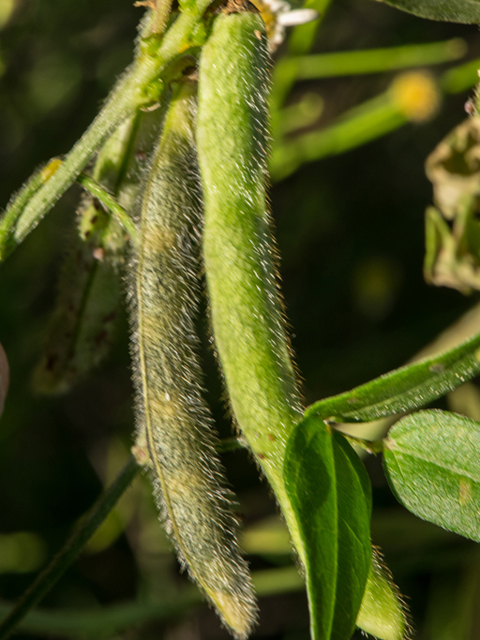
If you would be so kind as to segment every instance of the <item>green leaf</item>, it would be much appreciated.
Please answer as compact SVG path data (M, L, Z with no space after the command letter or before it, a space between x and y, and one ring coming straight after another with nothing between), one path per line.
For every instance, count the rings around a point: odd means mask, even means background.
M314 417L305 419L298 424L288 441L284 467L286 489L298 521L298 527L305 551L305 565L307 588L311 620L312 640L348 640L353 633L358 612L362 601L371 561L370 528L371 502L371 488L365 469L351 447L341 435L331 429L322 421Z
M367 422L391 415L408 412L425 405L451 391L476 375L480 372L480 333L458 346L440 355L405 366L349 391L315 403L306 410L305 416L314 416L337 423Z
M389 482L400 501L418 517L474 540L480 543L480 459L478 453L480 449L480 423L458 415L438 410L427 410L410 415L400 420L390 431L384 442L384 464Z
M476 24L480 23L480 0L384 0L387 4L420 17L433 20Z

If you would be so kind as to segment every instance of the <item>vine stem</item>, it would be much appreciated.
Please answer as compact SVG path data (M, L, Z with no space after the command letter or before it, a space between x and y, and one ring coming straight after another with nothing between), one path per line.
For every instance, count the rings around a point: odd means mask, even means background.
M0 626L0 640L4 640L9 637L17 625L34 605L38 603L64 573L73 562L83 547L107 516L123 493L128 487L139 470L137 463L132 456L114 482L98 499L92 507L76 526L62 548L53 558L49 564L37 577L31 585L24 593L18 602Z
M161 39L155 36L142 40L140 56L120 80L102 110L84 134L50 178L31 194L32 189L20 191L19 195L11 203L0 222L0 260L10 254L23 240L74 181L114 129L128 116L159 98L160 93L157 87L157 96L152 96L149 88L161 75L175 58L198 44L194 35L195 29L212 0L200 0L185 9Z
M4 244L0 248L0 257L4 259L20 244L73 182L98 149L105 141L110 133L139 105L137 72L134 70L122 79L108 102L83 136L72 149L65 159L47 181L38 188L23 206L19 206L18 198L12 202L0 224L0 235ZM25 197L25 189L18 195ZM11 213L14 209L16 213L14 218Z
M172 0L157 0L155 11L155 15L153 23L152 32L158 35L162 35L165 30L170 12L171 8Z
M52 158L44 168L36 172L30 177L19 191L12 197L6 210L0 221L0 262L8 253L8 247L12 230L23 210L33 196L45 182L49 180L61 164L61 160L57 158Z
M140 467L132 456L123 469L109 488L103 492L91 508L79 521L64 545L47 566L37 577L0 625L0 640L6 640L28 613L45 595L72 564L84 546L100 526L139 471ZM220 442L218 446L218 452L231 451L246 447L240 438L228 438Z
M160 601L154 600L143 600L131 601L90 609L72 609L50 610L38 609L29 613L19 626L19 631L51 638L85 638L116 637L123 631L131 627L170 619L184 615L203 602L201 593L192 583L184 587L180 593L172 592L172 598L164 598ZM253 571L252 578L258 597L302 591L305 587L303 578L295 566L283 566L274 568ZM0 614L8 611L10 607L9 603L0 602Z

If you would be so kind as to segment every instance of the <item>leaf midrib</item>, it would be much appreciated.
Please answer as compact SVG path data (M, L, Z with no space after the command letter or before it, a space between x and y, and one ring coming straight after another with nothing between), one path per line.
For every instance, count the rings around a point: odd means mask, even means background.
M397 453L399 453L405 456L409 456L420 461L434 465L441 469L448 471L467 478L479 484L480 484L480 470L478 477L474 477L469 473L465 471L460 471L455 467L450 467L435 460L435 461L425 456L420 455L412 453L410 449L402 449L401 445L400 448L397 442L390 438L390 442L396 443L394 449L386 447L390 454L395 457Z

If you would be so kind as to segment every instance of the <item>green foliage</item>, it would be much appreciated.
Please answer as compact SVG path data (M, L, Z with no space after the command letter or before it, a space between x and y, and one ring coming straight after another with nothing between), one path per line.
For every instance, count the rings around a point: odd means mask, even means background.
M13 239L14 231L23 213L24 209L33 196L52 176L58 169L62 162L57 159L53 159L42 169L36 173L27 181L19 192L14 197L7 208L0 222L0 260L5 259L14 248L16 244Z
M420 17L435 20L476 24L480 22L480 2L477 0L383 0L388 4L397 8L414 14Z
M165 528L181 562L237 638L250 634L257 610L250 584L262 595L297 590L303 582L292 563L292 546L285 526L262 547L245 534L246 549L279 566L250 574L236 541L237 521L217 454L247 447L271 486L305 575L313 640L350 640L357 626L383 640L402 640L409 632L403 602L390 573L370 541L371 485L366 469L346 438L370 451L383 452L386 472L400 501L421 517L478 541L479 472L475 463L480 445L477 422L444 412L422 411L401 419L384 441L366 441L358 424L355 437L340 435L334 423L360 423L414 411L452 391L480 372L479 333L439 354L391 372L344 393L316 402L304 412L279 290L278 261L270 222L268 178L278 182L309 162L355 149L411 122L419 127L439 114L443 98L475 84L478 61L437 73L407 68L452 62L466 54L460 39L355 52L309 54L329 0L307 2L320 14L290 12L288 6L255 0L255 9L247 2L152 2L142 22L132 65L123 74L89 129L62 161L54 159L30 179L9 204L0 222L0 259L5 259L30 233L68 187L76 181L89 193L81 206L75 248L70 251L45 355L37 373L37 387L45 392L67 391L96 366L107 351L98 339L109 333L119 305L123 272L133 285L130 295L137 421L136 459L152 477L156 502L163 512ZM133 623L187 614L200 598L192 587L177 588L169 577L171 559L166 538L156 538L154 554L146 541L148 526L160 536L151 502L145 507L146 490L134 485L113 514L113 505L137 472L132 459L116 480L0 625L0 640L18 626L77 637L117 634ZM435 208L428 211L426 275L433 284L446 284L446 265L459 283L478 257L477 126L479 106L471 103L475 116L444 141L426 166L435 188ZM107 545L133 523L127 534L141 574L142 593L154 594L163 605L156 610L140 600L103 616L78 616L73 623L29 612L85 547L87 554ZM195 315L208 305L213 341L239 436L218 444L204 396L201 326ZM77 95L81 65L54 53L34 64L29 90L38 112L48 113ZM347 99L345 113L331 119L328 100L302 88L287 102L296 81L385 73L403 69L388 85L354 105ZM357 272L355 294L370 321L376 322L402 278L379 257ZM476 23L480 18L479 2L390 1L392 5L425 17ZM300 23L307 16L313 22L298 25L280 55L269 93L270 54L284 37L285 25ZM326 289L308 297L308 318L319 305L328 310L328 333L335 323ZM345 366L325 357L325 372L340 371L358 383L357 356ZM328 231L330 208L327 196L311 215ZM355 184L356 171L342 172L342 195L347 199ZM331 250L324 252L331 273L345 270ZM6 360L0 373L0 405L9 380ZM309 236L311 225L299 216L299 235ZM206 281L206 301L200 299L202 276ZM376 229L358 216L370 236ZM22 459L33 447L21 444ZM476 282L458 288L466 293ZM94 542L84 545L96 530Z
M370 483L364 467L353 450L341 435L333 431L317 418L311 417L302 421L290 436L285 456L284 472L286 488L296 516L305 554L304 560L313 640L342 640L352 636L363 597L371 560L370 535L371 493Z
M457 289L463 293L469 293L480 288L480 233L478 201L479 190L478 183L478 167L474 159L479 148L479 132L480 120L478 116L469 118L459 125L442 140L426 160L426 172L433 185L435 207L429 207L426 212L426 251L424 267L425 280L439 286L447 286Z
M402 503L418 516L473 540L480 541L480 517L478 507L480 496L480 464L478 458L480 443L480 423L458 415L437 410L418 412L401 419L391 430L384 444L385 467L392 487Z
M318 402L307 408L306 415L318 417L340 423L373 421L383 417L406 412L420 407L454 389L479 373L480 369L479 349L480 345L480 335L477 335L463 344L435 357L429 358L394 371L348 392Z

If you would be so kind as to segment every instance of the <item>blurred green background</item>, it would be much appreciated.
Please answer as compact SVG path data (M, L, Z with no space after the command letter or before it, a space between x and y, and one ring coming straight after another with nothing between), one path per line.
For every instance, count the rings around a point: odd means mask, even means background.
M314 39L314 54L462 39L448 63L421 66L448 88L437 111L422 122L406 122L384 97L399 71L288 81L288 67L276 73L276 84L288 95L273 119L277 162L271 198L280 254L284 296L307 403L350 388L403 364L477 301L455 291L428 287L422 279L424 209L431 201L431 187L424 174L423 161L445 134L465 117L464 106L475 80L475 64L446 81L444 73L480 56L478 27L426 22L370 0L333 0ZM0 600L11 601L19 596L45 561L60 547L73 523L92 504L106 482L110 482L128 457L133 421L126 313L119 323L116 343L107 362L66 396L54 399L34 397L30 388L31 372L39 357L55 293L59 266L74 230L74 215L81 189L75 186L0 269L0 338L11 364L11 389L0 424ZM115 80L132 58L136 25L143 12L129 0L0 0L0 200L3 204L41 162L67 152L93 118ZM227 637L211 611L195 604L159 526L146 481L138 478L106 525L43 602L42 610L66 614L32 620L19 637L140 638L198 639ZM379 459L368 459L366 463L374 486L373 542L380 546L410 609L417 638L428 640L479 640L480 556L476 545L416 519L398 505L386 484ZM293 569L290 547L269 492L248 455L241 450L223 455L229 478L237 494L245 530L244 544L255 571L279 570L272 581L263 573L259 638L308 639L307 601ZM293 142L314 131L329 131L342 113L355 120L351 110L366 102L372 141L360 145L367 129L363 119L343 136L341 144L312 141L314 152L292 165ZM230 433L219 379L212 354L206 346L203 354L210 400L222 437ZM301 53L308 34L298 31L290 50ZM286 43L274 56L279 59L289 51ZM200 325L207 345L208 327L203 319Z

